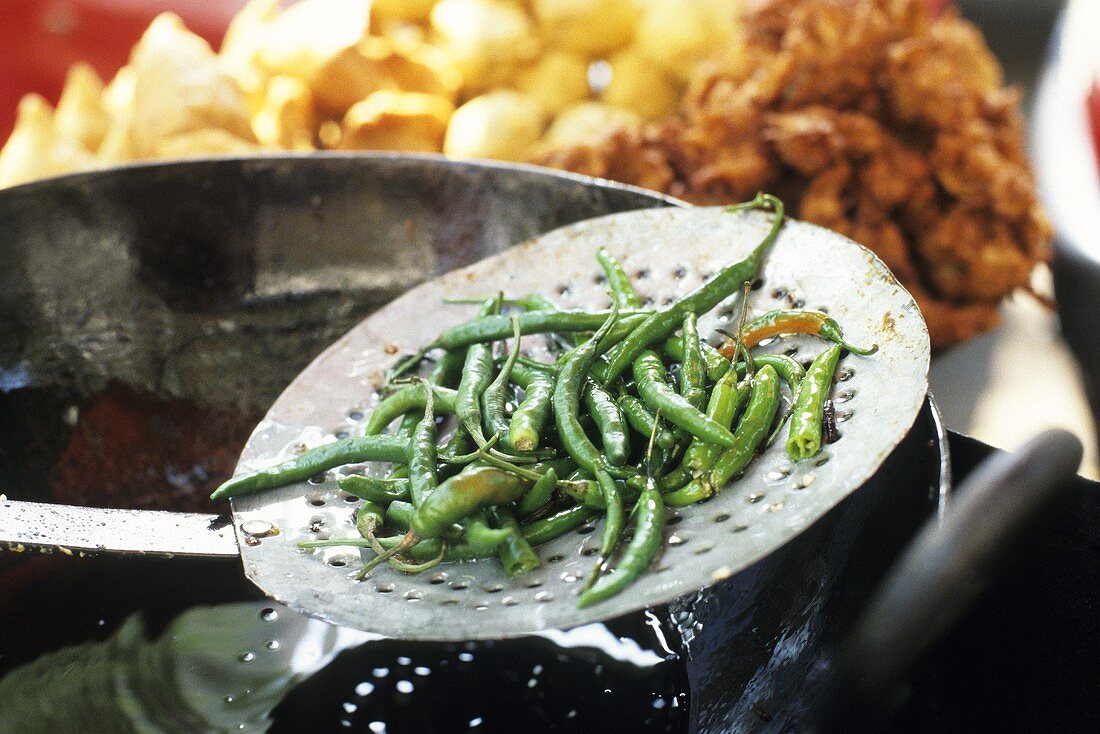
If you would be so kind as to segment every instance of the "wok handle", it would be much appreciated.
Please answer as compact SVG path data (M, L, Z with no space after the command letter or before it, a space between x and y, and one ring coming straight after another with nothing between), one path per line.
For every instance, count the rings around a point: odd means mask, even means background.
M76 506L7 500L0 502L0 550L20 551L27 550L73 554L117 553L162 556L200 556L231 557L239 554L230 517L209 514L91 508Z
M994 455L982 463L954 491L951 508L940 518L930 520L906 549L873 596L842 649L832 676L825 683L816 729L821 732L882 730L889 722L888 716L900 701L902 686L913 666L930 647L947 632L998 578L1015 555L1028 545L1038 522L1059 506L1080 463L1083 449L1079 440L1067 431L1049 430L1032 439L1019 452Z

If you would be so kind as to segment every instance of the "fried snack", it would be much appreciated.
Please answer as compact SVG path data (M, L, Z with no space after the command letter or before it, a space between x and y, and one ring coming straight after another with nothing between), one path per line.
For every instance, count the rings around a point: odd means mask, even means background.
M534 35L530 19L519 6L499 0L440 0L433 8L430 15L431 28L441 49L446 52L463 76L469 92L474 93L492 88L505 82L522 66L536 57L539 52L539 44Z
M392 21L407 22L423 22L427 21L436 0L372 0L371 7L372 15L382 22Z
M680 94L678 87L662 68L642 54L638 49L627 49L609 58L611 70L611 81L602 92L601 101L613 106L631 110L647 120L666 116L675 112L679 102Z
M587 77L589 64L583 56L568 52L550 51L529 67L518 72L514 81L516 90L537 99L546 111L555 114L572 104L588 99L590 91Z
M257 63L269 73L297 76L311 84L323 67L346 50L353 47L366 35L369 25L369 4L360 0L300 0L279 13L262 27L256 57Z
M597 143L603 138L620 130L639 132L642 126L642 118L633 111L591 101L573 105L565 109L556 117L543 137L542 143L552 150Z
M137 157L154 157L170 154L160 152L165 144L168 150L177 150L179 145L165 143L170 137L203 130L221 130L228 136L254 144L249 107L243 91L205 41L186 29L178 16L166 12L155 19L135 48L130 63L134 76L132 115L129 138Z
M72 69L56 113L39 97L24 99L15 129L0 153L0 186L73 170L148 158L277 150L374 149L445 152L456 157L525 160L644 186L707 205L741 200L764 188L782 194L799 216L845 233L875 250L920 301L938 349L995 326L1000 299L1026 284L1036 262L1047 258L1050 235L1025 158L1017 91L1003 89L1001 70L976 29L950 10L933 16L924 0L301 0L283 8L281 0L250 0L230 24L218 55L169 13L157 18L134 50L130 61L105 88L87 66Z
M527 157L542 134L547 120L546 113L536 99L516 92L502 90L476 97L455 111L446 132L443 149L446 155L457 158L488 158L519 161Z
M255 142L243 139L225 130L217 128L205 128L168 136L157 142L157 152L159 156L175 158L200 157L215 155L228 155L245 154L260 151L261 147Z
M738 0L642 0L645 11L640 17L636 31L634 46L669 76L686 81L690 80L698 64L714 54L716 50L728 45L739 45Z
M380 90L350 108L342 121L342 131L338 141L329 146L347 150L397 150L415 152L435 152L440 150L454 107L450 100L438 95Z
M297 78L286 76L275 76L268 81L263 101L252 118L252 128L256 138L263 146L294 151L314 150L313 135L315 113L312 95L308 86Z
M532 0L531 5L541 35L547 45L584 56L595 57L609 54L627 45L632 39L641 11L634 2L619 0Z
M782 194L799 217L838 230L873 249L920 302L936 349L942 349L995 326L1000 300L1027 284L1035 264L1049 257L1050 228L1041 210L1024 151L1018 92L1001 88L1001 69L976 30L951 11L931 18L920 0L760 0L743 16L744 46L730 48L693 74L679 113L646 126L640 133L624 125L616 133L538 152L533 161L650 187L702 204L739 201L764 188Z
M75 144L58 139L53 130L53 110L45 99L38 95L27 95L20 101L14 130L0 153L0 186L14 185L65 171L73 162L71 158L80 158L83 151ZM88 163L82 160L77 163Z
M110 122L110 117L102 100L104 86L102 81L91 65L79 63L70 67L55 113L54 124L57 135L78 143L89 152L97 150L107 132Z

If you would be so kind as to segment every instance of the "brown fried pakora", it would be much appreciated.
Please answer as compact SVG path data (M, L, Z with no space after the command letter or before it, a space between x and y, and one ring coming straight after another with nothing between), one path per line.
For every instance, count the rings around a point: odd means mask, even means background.
M540 151L535 162L651 187L699 204L732 203L765 188L785 196L798 217L840 231L874 250L918 299L928 323L935 348L945 348L995 326L1001 299L1027 285L1034 266L1049 256L1050 228L1042 212L1024 151L1018 92L1003 88L1001 69L977 30L951 10L932 18L921 0L752 0L744 12L745 40L741 48L714 59L693 78L677 114L639 129L618 129L582 145Z

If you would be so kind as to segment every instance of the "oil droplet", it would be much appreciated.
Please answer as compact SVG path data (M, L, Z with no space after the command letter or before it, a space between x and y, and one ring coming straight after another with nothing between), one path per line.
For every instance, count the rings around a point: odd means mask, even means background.
M354 688L356 695L364 697L373 692L375 688L374 684L368 681L362 681Z
M350 714L355 712L358 708L357 704L350 702L344 702L342 705L344 711Z
M411 664L411 658L404 656L400 656L396 658L397 665L407 666Z
M413 672L417 675L423 677L430 676L431 670L424 666L418 666L413 669Z
M383 678L387 677L389 673L389 669L384 667L381 667L372 669L372 675L376 678Z
M472 654L467 652L463 652L458 655L458 659L463 662L470 662L475 658Z
M475 728L481 725L484 721L482 717L475 717L469 721L469 728Z
M265 647L270 650L278 650L281 646L279 640L269 640L265 643Z
M414 686L412 682L407 680L401 680L396 683L395 687L398 692L404 694L409 694L413 692Z
M260 611L259 616L262 621L267 622L275 622L278 618L278 613L274 608L266 607Z
M238 660L243 663L249 663L253 662L256 658L255 652L247 651L242 653L238 656Z
M241 523L240 528L243 533L247 535L259 538L272 536L278 534L278 530L274 524L268 521L260 519L251 519Z
M373 734L383 734L387 731L387 727L384 721L373 721L368 724L368 727Z

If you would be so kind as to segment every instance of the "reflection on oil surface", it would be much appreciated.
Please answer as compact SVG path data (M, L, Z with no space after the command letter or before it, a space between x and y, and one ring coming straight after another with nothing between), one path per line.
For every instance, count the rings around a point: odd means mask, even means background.
M684 663L674 651L676 639L657 613L649 612L609 623L520 639L461 644L413 643L387 639L311 619L250 593L229 576L240 570L235 562L103 558L73 560L23 587L11 602L36 600L41 614L29 618L8 604L0 607L0 637L9 642L2 653L0 732L57 731L326 731L347 729L376 732L493 731L578 731L634 729L677 732L686 730L688 714ZM67 601L95 588L107 593L79 609ZM196 579L205 578L203 599L194 599ZM237 600L204 604L214 594Z

